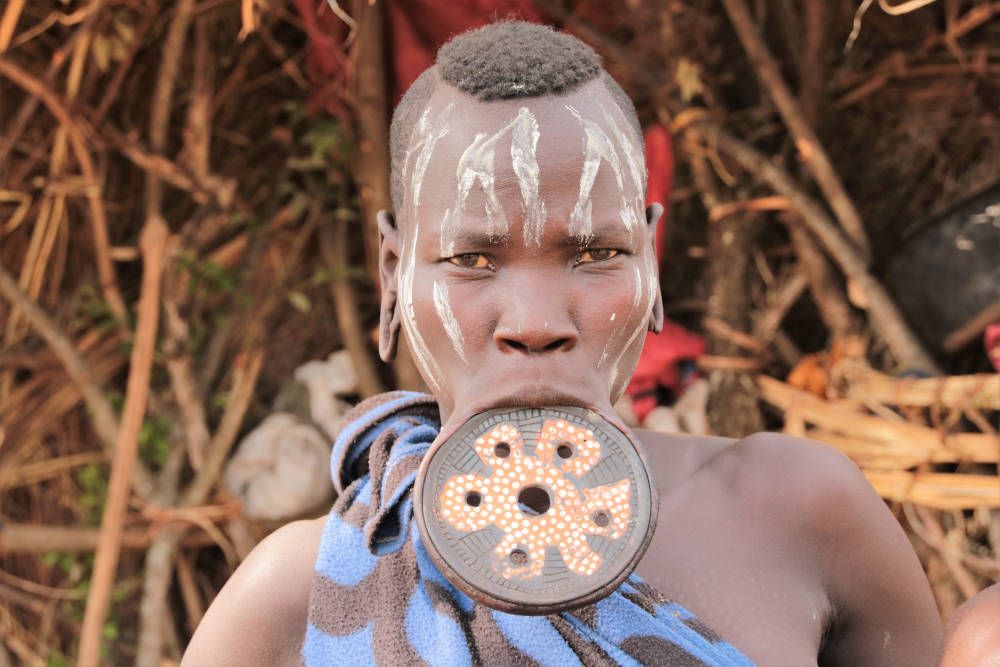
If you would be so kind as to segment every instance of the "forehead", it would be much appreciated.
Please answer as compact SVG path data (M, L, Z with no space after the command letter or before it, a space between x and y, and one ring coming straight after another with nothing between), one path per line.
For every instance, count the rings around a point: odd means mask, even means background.
M398 213L404 218L417 220L423 227L449 212L460 210L460 217L475 217L485 210L513 218L529 212L532 196L542 203L548 218L569 218L574 208L584 204L597 209L641 203L645 177L641 146L636 132L599 78L566 95L482 102L448 85L438 85L412 134L403 168L404 210Z

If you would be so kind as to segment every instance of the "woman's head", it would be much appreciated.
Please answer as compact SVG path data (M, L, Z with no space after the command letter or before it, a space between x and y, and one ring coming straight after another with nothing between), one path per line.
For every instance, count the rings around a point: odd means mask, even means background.
M441 404L443 416L463 416L501 405L575 404L609 413L632 373L648 328L658 329L662 318L657 272L652 244L659 206L644 212L645 169L641 136L631 103L603 70L595 53L576 39L541 26L507 22L461 35L440 50L437 65L423 75L405 97L393 119L393 196L396 216L382 215L383 358L391 358L399 329L405 331L421 373Z

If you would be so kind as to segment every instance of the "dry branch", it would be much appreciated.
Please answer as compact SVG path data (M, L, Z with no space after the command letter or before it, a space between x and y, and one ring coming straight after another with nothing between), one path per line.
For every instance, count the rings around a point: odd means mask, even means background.
M351 283L348 256L349 229L347 220L341 219L335 222L335 231L325 226L319 229L320 247L324 262L332 275L330 285L333 296L338 325L344 345L350 354L358 379L360 392L365 398L384 391L369 349L368 338L362 328L362 320L356 297L356 292Z
M138 435L143 422L149 390L159 315L160 288L163 269L163 255L167 237L167 228L162 218L147 219L140 241L144 263L136 332L127 384L124 410L116 444L107 497L102 515L100 540L96 551L90 591L82 624L78 663L82 667L97 666L100 657L101 633L110 602L110 595L118 560L129 493L132 483L132 469L137 459Z
M795 418L820 427L825 432L836 433L857 442L872 443L885 455L900 455L906 461L916 458L923 462L954 462L958 461L997 462L998 456L997 440L993 435L972 433L943 434L931 428L908 422L895 422L865 413L853 402L840 403L824 400L770 377L760 375L757 379L763 399L783 411L794 413Z
M821 143L813 130L795 97L784 82L778 65L764 43L743 0L722 0L731 21L758 76L774 102L792 135L798 150L830 205L841 225L866 263L868 259L869 245L861 218L841 182Z
M956 510L978 508L1000 509L1000 489L996 476L948 473L864 470L864 474L879 495L888 500L911 503L941 510Z
M895 405L916 406L932 406L936 405L962 409L973 408L992 410L1000 410L1000 374L984 374L927 378L895 378L880 372L862 363L845 361L837 365L834 372L847 383L845 389L847 397L863 401L868 400Z
M9 554L42 554L50 552L90 552L96 549L100 535L99 529L68 526L50 526L34 524L4 523L0 525L0 555ZM121 545L123 549L147 550L154 538L154 533L147 528L127 528L122 535ZM198 532L184 538L182 545L192 547L206 546L213 544L212 539L204 533Z

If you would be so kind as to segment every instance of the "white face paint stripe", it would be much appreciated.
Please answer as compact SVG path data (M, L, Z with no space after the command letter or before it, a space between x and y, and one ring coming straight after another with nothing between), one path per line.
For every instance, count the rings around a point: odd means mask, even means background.
M441 228L441 255L446 257L454 254L454 240L457 234L460 217L472 188L477 182L482 186L486 200L485 210L489 235L497 237L506 235L509 230L509 224L498 197L495 186L495 161L496 145L507 133L512 131L511 155L513 168L517 176L525 210L524 241L540 244L541 232L545 217L545 207L539 196L539 170L536 154L537 142L540 134L536 118L526 107L522 107L514 118L492 135L485 133L478 133L459 159L456 171L458 186L455 204L445 213Z
M417 217L421 187L425 172L437 143L449 130L447 119L453 107L450 103L438 117L438 121L433 127L429 119L429 109L425 110L414 130L404 163L404 181L409 180L409 203L410 219L403 229L403 244L398 272L399 296L403 327L412 346L415 362L433 391L441 394L443 386L442 374L417 326L413 301L413 284L419 226ZM411 168L411 157L416 156Z
M524 208L523 238L525 245L540 245L545 222L546 212L544 203L539 196L539 179L540 171L536 154L537 143L540 135L539 126L535 116L525 107L521 107L513 125L511 152L512 163L514 171L517 176Z
M458 322L452 310L446 285L440 281L435 281L433 287L433 298L436 311L448 336L451 341L456 352L463 362L467 363L464 351L464 338Z
M428 120L429 108L427 108L421 116L414 134L420 137L419 143L409 150L421 149L420 150L411 174L411 211L415 218L419 207L422 185L427 167L434 149L438 141L448 133L450 129L447 122L455 103L449 103L441 113L438 120L439 124L435 130L430 130Z
M431 355L422 335L417 327L413 302L413 278L415 267L415 248L419 232L419 225L414 221L413 225L412 242L404 245L404 257L401 262L402 268L399 280L400 285L399 296L399 303L402 310L402 323L408 337L412 344L415 361L434 392L442 392L443 382L441 372L439 367Z
M641 149L630 138L633 132L629 127L620 108L614 105L617 112L616 116L620 117L626 124L624 128L617 118L608 113L607 109L602 110L606 122L615 129L616 138L624 156L632 181L638 192L638 197L642 197L645 187L644 166L644 158L641 154Z
M632 346L640 335L647 330L649 317L655 300L657 287L656 274L651 252L647 250L643 254L644 271L645 275L641 274L639 267L635 267L636 275L636 294L645 296L641 312L641 317L632 334L620 351L610 374L609 383L613 394L618 393L615 386L619 375L619 367L625 354ZM626 383L629 378L625 378Z
M638 266L634 266L634 285L633 300L627 316L623 322L623 326L615 332L605 345L597 365L600 369L609 357L611 348L617 345L622 338L626 335L627 329L624 329L634 317L636 312L640 306L644 289L644 284L642 274Z
M630 238L639 222L634 206L629 204L625 195L626 191L619 156L611 140L603 129L593 120L585 118L571 105L564 106L580 123L585 133L584 152L584 164L582 168L578 198L570 217L570 234L579 238L586 238L592 234L592 204L590 194L602 162L606 162L611 169L621 194L620 217L629 234Z

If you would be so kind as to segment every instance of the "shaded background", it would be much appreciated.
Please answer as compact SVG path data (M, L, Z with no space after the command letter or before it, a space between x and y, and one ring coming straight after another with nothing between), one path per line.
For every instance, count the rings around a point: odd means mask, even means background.
M541 21L572 32L593 46L634 101L646 132L651 198L671 204L660 238L662 284L670 323L662 336L649 336L638 376L620 410L636 424L736 436L767 428L824 440L854 457L911 535L945 617L968 596L1000 577L1000 486L997 481L999 377L996 259L1000 233L1000 3L981 0L887 3L816 0L524 1L327 3L323 0L103 0L52 2L6 1L0 14L0 664L63 665L77 660L150 665L176 662L202 613L234 568L264 535L291 518L321 515L329 495L295 497L281 479L301 480L309 471L274 472L279 460L322 460L344 405L385 389L422 387L406 354L390 369L376 360L375 210L388 206L387 133L390 108L449 36L502 17ZM251 468L239 482L234 450L265 459L269 473Z

